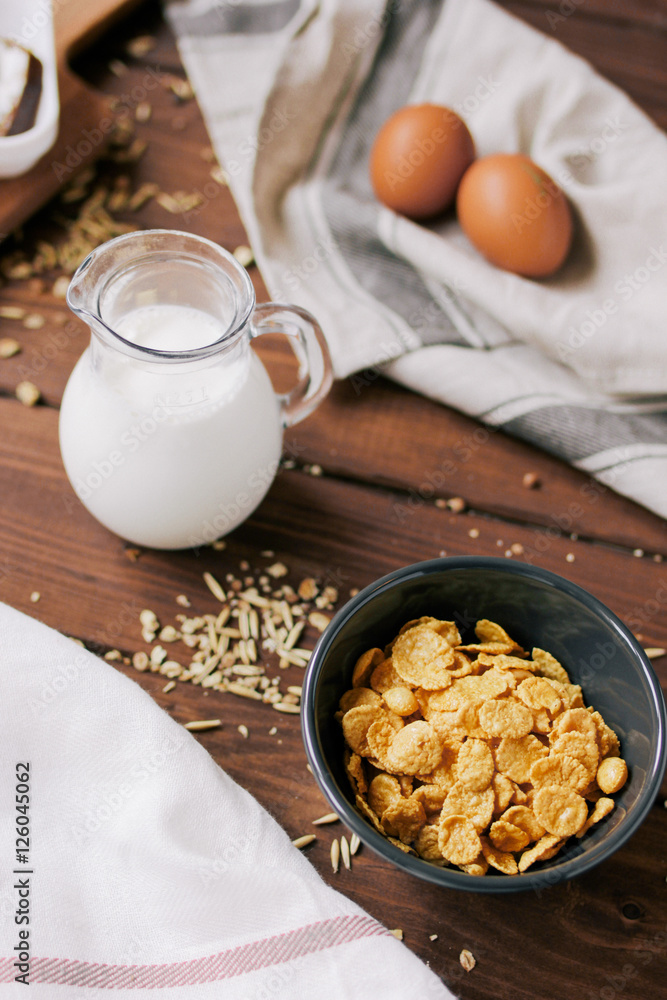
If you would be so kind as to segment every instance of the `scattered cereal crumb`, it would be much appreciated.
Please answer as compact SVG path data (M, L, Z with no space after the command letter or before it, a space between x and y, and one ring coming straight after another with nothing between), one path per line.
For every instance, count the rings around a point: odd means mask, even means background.
M435 504L436 508L441 509L446 509L447 507L447 501L442 498L438 498L435 500Z
M469 530L468 534L470 538L478 538L480 533L478 528L473 528Z
M21 344L13 338L2 338L0 341L0 358L7 359L21 352Z
M476 965L476 960L472 953L467 949L463 949L460 954L459 959L462 966L467 972L471 971Z
M278 731L276 726L272 726L269 731L269 735L276 735Z
M150 103L146 101L142 101L135 107L135 120L140 123L144 123L150 120L152 113L152 107Z
M135 58L139 58L146 55L154 49L156 45L156 41L154 37L149 35L142 35L128 41L125 47L127 53Z
M637 548L633 550L633 556L639 558L643 557L645 553L644 554L644 550L640 548Z
M149 667L149 659L147 654L143 651L139 651L132 656L132 664L136 670L143 672Z
M21 381L16 387L15 394L17 399L24 405L30 407L34 406L39 400L41 396L40 390L31 381Z
M271 577L275 579L280 578L287 575L288 571L286 566L282 562L277 562L267 568L266 571Z
M122 656L121 652L117 649L111 649L105 653L103 658L107 661L117 661L122 660Z
M400 928L390 929L388 932L400 941L402 941L404 937L403 930Z
M60 275L55 281L51 290L54 297L61 299L65 299L70 283L70 277L67 275Z
M433 934L429 935L429 941L434 941L438 939L438 934Z
M316 477L320 477L323 475L323 471L322 467L318 464L313 464L308 467L308 472L311 476Z
M32 603L36 603L40 600L41 596L40 592L38 591L33 591L30 596L30 600Z
M524 553L524 546L520 543L512 543L510 547L511 552L516 555L520 555Z
M124 550L125 556L132 562L136 562L139 558L141 554L141 549L133 547L129 547Z
M658 563L662 563L663 559L662 555L658 553L659 554L654 554L653 559L654 562Z
M168 693L173 690L176 686L176 682L172 680L165 685L163 689L163 693Z
M248 739L249 735L249 731L247 726L243 724L237 725L237 731L241 734L244 739Z
M359 588L354 587L349 589L349 596L352 597L356 596L359 592Z
M220 719L212 719L208 720L197 720L186 723L184 728L185 728L191 731L204 731L220 727L222 724Z
M126 64L120 59L112 59L108 64L109 69L116 77L121 77L127 74L128 68Z
M38 313L29 313L23 320L22 325L27 329L35 329L33 330L41 329L45 324L45 320L44 316Z
M246 245L240 245L233 250L233 255L242 267L248 267L252 265L254 261L254 255L252 249Z
M176 602L179 606L189 608L187 607L191 607L191 602L185 594L180 594L176 596Z
M536 489L540 487L541 483L538 475L534 472L528 472L524 474L522 481L523 488L532 489Z
M297 838L292 841L292 843L296 848L301 849L311 844L316 840L316 836L313 834L308 834Z
M460 513L466 510L466 504L465 500L461 497L454 497L447 500L447 505L448 509L455 513Z
M575 555L572 553L568 553L565 558L568 563L571 563L575 561Z

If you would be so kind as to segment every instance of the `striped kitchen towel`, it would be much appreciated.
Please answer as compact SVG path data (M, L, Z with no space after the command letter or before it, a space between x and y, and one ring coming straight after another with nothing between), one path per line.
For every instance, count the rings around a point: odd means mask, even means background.
M390 1000L454 1000L449 990L404 944L348 898L328 887L274 819L218 766L196 739L163 711L139 685L69 639L0 602L1 808L2 879L0 883L0 997L17 998L33 994L48 1000L145 997L150 992L164 1000Z
M663 516L667 515L667 333L664 320L667 283L667 137L620 91L559 44L485 0L173 0L167 12L271 296L310 308L325 328L338 377L353 375L361 387L378 371L430 397L550 451ZM381 206L373 197L368 174L369 149L380 126L398 106L428 101L452 106L467 121L479 154L522 151L546 169L565 190L574 208L578 239L565 267L554 277L537 281L502 272L481 258L465 239L452 213L428 225L414 223Z

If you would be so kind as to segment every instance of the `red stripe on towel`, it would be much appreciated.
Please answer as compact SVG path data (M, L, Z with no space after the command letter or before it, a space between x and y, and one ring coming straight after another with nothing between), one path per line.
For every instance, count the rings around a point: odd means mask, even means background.
M114 965L76 960L33 957L30 961L29 983L33 985L42 984L64 985L106 989L157 989L201 984L227 979L265 968L290 962L301 957L367 937L390 933L370 917L363 915L333 918L226 950L206 957L173 963L142 965ZM0 983L12 982L18 973L14 958L0 958Z

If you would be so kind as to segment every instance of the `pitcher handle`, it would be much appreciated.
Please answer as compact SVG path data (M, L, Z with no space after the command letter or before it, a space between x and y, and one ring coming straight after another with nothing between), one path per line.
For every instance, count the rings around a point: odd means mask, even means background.
M286 335L292 339L291 345L299 363L298 380L294 388L286 394L277 394L281 407L283 426L290 427L302 420L312 412L326 396L333 382L333 370L329 350L321 328L313 316L306 310L295 305L269 302L256 305L250 327L253 338L269 333Z

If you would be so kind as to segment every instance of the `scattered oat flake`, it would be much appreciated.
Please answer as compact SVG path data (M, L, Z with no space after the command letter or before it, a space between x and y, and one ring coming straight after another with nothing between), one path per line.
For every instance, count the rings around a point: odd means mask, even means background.
M22 307L16 306L4 305L0 307L0 318L16 320L22 320L26 314L26 310Z
M351 856L356 855L361 845L361 840L357 834L352 834L350 841L350 852Z
M269 735L276 735L278 731L277 728L278 727L272 726L269 731Z
M237 725L237 731L241 734L244 739L248 739L249 735L249 731L247 726L243 724Z
M667 649L660 647L647 647L644 651L646 655L649 659L655 659L659 658L663 656L667 653Z
M339 871L340 852L340 847L338 839L334 839L331 845L330 854L332 869L335 875Z
M309 623L322 632L328 627L330 620L326 615L318 612L311 612L308 617Z
M165 685L163 689L163 693L168 693L173 690L176 686L176 682L172 680Z
M12 338L2 338L0 341L0 358L7 359L21 352L21 346L19 342Z
M33 591L30 596L30 600L32 603L36 603L40 601L41 595L39 591Z
M403 929L399 928L391 929L390 928L389 933L400 941L402 941L404 937Z
M438 939L438 934L433 934L429 935L429 941L434 941Z
M276 702L273 706L274 709L282 713L289 714L300 714L300 710L299 706L282 701L280 702Z
M301 849L311 844L316 840L316 836L313 834L308 834L297 838L292 841L292 843L296 848Z
M26 380L19 383L16 387L15 394L17 399L24 405L30 407L36 405L41 396L40 390L31 382Z
M351 868L351 858L349 844L345 836L341 836L340 841L340 852L344 867L349 871Z
M324 826L328 823L337 823L339 819L338 813L326 813L325 815L313 820L313 826Z
M472 971L476 964L476 960L472 953L467 949L463 949L460 954L459 959L462 966L467 972Z
M185 728L191 731L204 731L221 727L222 723L220 719L212 719L208 720L197 720L186 723L184 728Z
M224 603L226 599L226 593L216 578L212 576L212 574L207 571L203 574L204 581L211 592L220 602Z

